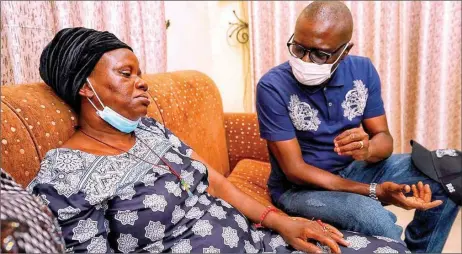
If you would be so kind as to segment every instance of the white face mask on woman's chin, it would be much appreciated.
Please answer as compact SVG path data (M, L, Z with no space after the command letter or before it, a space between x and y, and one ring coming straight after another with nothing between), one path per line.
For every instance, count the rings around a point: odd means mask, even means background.
M331 77L332 73L334 73L338 66L338 64L333 71L332 68L339 60L350 43L347 43L339 56L334 63L330 64L318 64L310 62L306 62L296 57L290 56L289 63L291 65L292 71L296 79L302 84L308 86L316 86L321 84L325 81Z

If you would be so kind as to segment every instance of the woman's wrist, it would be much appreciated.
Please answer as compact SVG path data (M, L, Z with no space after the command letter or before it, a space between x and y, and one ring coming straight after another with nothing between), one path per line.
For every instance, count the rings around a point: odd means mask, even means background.
M271 229L276 231L279 232L279 230L278 230L282 225L283 217L287 217L282 215L277 212L270 212L263 221L262 223L263 227Z
M264 227L264 225L263 223L268 215L273 212L276 212L277 210L276 208L272 206L268 206L261 214L259 218L259 221L254 225L258 228Z

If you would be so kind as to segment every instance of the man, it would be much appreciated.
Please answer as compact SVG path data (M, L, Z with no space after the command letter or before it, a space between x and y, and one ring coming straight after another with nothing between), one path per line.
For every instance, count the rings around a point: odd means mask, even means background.
M353 45L351 41L353 26L352 16L348 8L341 2L315 2L306 7L297 19L295 30L287 44L291 57L289 61L273 68L260 79L257 88L257 110L262 137L268 141L272 169L268 184L274 203L288 213L301 215L310 219L315 217L342 228L401 241L402 228L396 225L396 216L384 208L381 204L392 204L407 209L417 209L414 218L405 231L405 242L410 250L424 252L441 252L458 211L457 205L447 197L441 185L422 174L412 165L410 154L392 155L393 140L389 132L381 94L380 80L377 72L368 58L347 55Z

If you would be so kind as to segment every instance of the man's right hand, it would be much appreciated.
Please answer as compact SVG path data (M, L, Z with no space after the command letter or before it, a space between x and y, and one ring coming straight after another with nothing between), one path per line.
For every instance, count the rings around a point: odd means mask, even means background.
M421 181L417 185L412 185L413 196L407 197L403 194L411 192L411 186L403 184L398 184L391 182L385 182L378 185L376 190L378 199L383 203L392 204L398 206L407 210L415 209L422 210L427 210L438 206L442 204L442 200L437 200L431 201L432 193L430 188L428 184L424 185Z

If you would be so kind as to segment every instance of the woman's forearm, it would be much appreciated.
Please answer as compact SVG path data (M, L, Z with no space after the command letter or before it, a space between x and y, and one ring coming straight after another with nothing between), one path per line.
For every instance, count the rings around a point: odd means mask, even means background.
M223 199L237 209L251 221L255 223L260 223L260 217L267 208L263 205L251 197L240 190L222 175L205 163L197 154L193 154L192 158L203 162L208 167L209 181L209 188L206 190L213 196ZM272 229L277 230L278 226L278 218L283 215L274 212L270 212L263 221L263 226Z
M222 176L222 178L219 184L214 186L214 195L224 200L229 203L243 214L248 218L255 223L260 223L260 217L264 212L268 208L263 205L248 195L241 191L236 187L228 180ZM263 221L262 225L269 228L276 229L277 227L277 219L279 215L274 212L270 212ZM213 173L218 174L217 171Z

